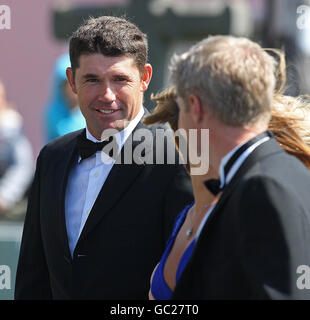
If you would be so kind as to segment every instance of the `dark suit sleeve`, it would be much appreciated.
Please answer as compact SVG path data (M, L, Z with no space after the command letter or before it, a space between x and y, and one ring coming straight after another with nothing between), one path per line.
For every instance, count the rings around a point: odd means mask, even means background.
M235 215L240 217L240 222L241 229L239 234L241 246L241 265L244 283L240 283L239 289L244 286L250 294L249 299L255 298L278 299L297 299L304 298L306 293L309 297L309 293L298 289L296 285L297 276L296 271L298 265L309 263L309 256L308 252L309 245L308 241L309 223L305 217L303 210L297 195L289 186L285 186L270 178L255 177L251 179L242 190L242 195L240 203L240 211Z
M24 227L22 239L16 276L15 293L15 299L51 299L52 297L47 266L44 253L41 235L40 220L40 172L43 149L38 158L34 180L31 189L28 200L28 206L24 224Z
M193 191L192 187L191 180L185 169L183 165L177 165L176 174L172 178L169 183L165 192L164 215L164 230L165 241L168 239L172 231L173 226L175 219L180 212L185 208L185 206L193 202Z

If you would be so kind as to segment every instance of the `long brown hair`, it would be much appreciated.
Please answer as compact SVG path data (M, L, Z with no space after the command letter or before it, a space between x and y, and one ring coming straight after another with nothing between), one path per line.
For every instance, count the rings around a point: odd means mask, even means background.
M302 97L293 97L282 95L276 95L273 102L272 115L269 125L269 129L273 131L275 137L284 150L298 158L310 169L310 103Z

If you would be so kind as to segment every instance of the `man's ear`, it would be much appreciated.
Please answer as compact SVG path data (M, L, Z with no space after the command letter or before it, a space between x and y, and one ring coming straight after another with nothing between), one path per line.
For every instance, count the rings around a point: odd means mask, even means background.
M77 93L74 77L73 71L71 67L69 67L66 69L66 73L67 79L73 92L76 94L77 94Z
M191 115L194 122L197 126L198 128L203 119L204 112L203 107L201 101L198 96L197 96L194 94L190 94L188 98L188 103Z
M150 82L152 75L152 66L149 64L145 64L144 69L142 76L141 90L142 92L146 91Z

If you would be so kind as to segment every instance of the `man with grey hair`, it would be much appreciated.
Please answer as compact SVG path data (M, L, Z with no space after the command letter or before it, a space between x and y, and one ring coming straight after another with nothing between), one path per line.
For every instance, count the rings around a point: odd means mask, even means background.
M210 179L205 182L206 187L215 195L219 195L219 201L206 212L198 229L195 246L191 257L174 290L173 299L310 299L310 291L303 286L305 274L298 274L302 265L310 266L310 196L310 173L298 159L285 153L276 141L272 132L267 130L271 112L272 99L275 85L275 60L257 44L247 39L228 36L214 36L201 41L181 56L176 56L172 63L172 81L176 88L179 108L179 126L186 129L209 129L209 140L210 166L213 171L218 173L218 179Z

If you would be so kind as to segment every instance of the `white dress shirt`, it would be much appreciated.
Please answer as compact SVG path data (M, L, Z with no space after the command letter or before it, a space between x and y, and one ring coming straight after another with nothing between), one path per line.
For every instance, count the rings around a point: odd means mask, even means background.
M242 164L251 153L261 144L269 140L270 138L269 136L261 139L252 145L244 151L234 163L233 165L227 174L225 178L224 172L224 168L225 166L233 155L244 143L241 144L237 146L225 155L221 160L219 168L220 186L221 187L222 187L226 184L227 185L231 180ZM197 239L199 236L207 220L211 214L216 204L216 203L210 207L200 224L197 230L195 237Z
M116 160L99 151L90 157L83 160L79 156L77 163L73 167L69 175L65 199L65 209L66 225L69 245L72 257L77 242L97 197L111 170ZM130 121L126 127L115 136L119 147L118 152L120 152L125 142L144 115L144 108L142 107L134 119ZM101 142L91 135L87 127L86 126L86 138L94 142Z

